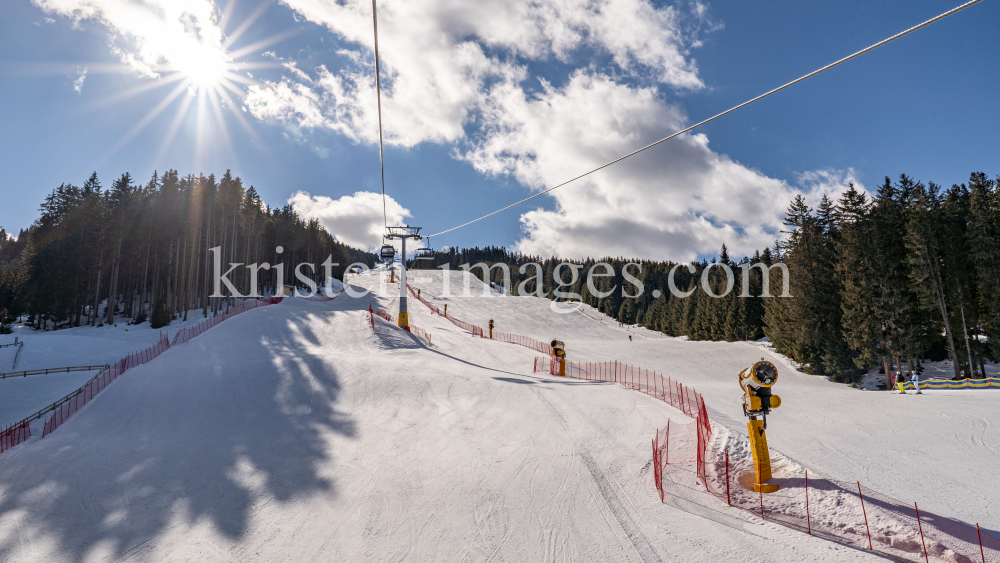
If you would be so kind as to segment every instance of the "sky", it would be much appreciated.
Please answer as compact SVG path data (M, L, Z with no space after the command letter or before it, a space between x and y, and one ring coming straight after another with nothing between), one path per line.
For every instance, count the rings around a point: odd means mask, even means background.
M387 220L439 233L537 193L957 6L957 0L843 0L836 2L662 2L647 0L479 0L384 0L378 4ZM371 2L351 0L12 0L0 5L0 225L13 234L31 224L45 195L63 182L81 185L95 170L106 187L125 171L144 184L156 170L221 175L229 169L273 207L291 204L303 218L318 218L337 239L362 248L382 243L383 222ZM430 240L432 248L496 245L544 256L616 256L683 261L712 257L724 243L734 256L750 255L781 237L783 212L797 193L814 205L825 194L835 197L850 183L873 192L886 176L905 175L947 186L963 182L975 171L999 174L1000 61L1000 2L987 0L938 23L663 144L512 209Z

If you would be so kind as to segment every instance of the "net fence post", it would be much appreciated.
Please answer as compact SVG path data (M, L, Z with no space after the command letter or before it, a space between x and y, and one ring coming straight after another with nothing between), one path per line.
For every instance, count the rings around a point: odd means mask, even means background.
M727 501L727 505L731 506L730 487L729 462L728 446L725 451L726 477L726 485Z
M981 552L981 555L983 563L985 563L985 557L982 542L980 528L979 524L977 522L976 526L977 530L977 535Z
M806 502L807 520L807 524L808 534L811 535L811 522L809 509L808 484L808 472L809 471L805 470L805 488Z
M915 505L916 516L918 524L918 529L920 533L923 550L925 557L925 562L929 563L929 558L927 553L926 546L922 529L922 525L920 521L919 510L916 501L914 507Z
M865 521L866 525L866 530L868 535L869 543L869 549L873 550L869 526L866 514L863 497L860 484L858 480L857 484Z
M668 419L665 436L664 447L665 456L664 465L669 464L669 443L670 423L670 419Z

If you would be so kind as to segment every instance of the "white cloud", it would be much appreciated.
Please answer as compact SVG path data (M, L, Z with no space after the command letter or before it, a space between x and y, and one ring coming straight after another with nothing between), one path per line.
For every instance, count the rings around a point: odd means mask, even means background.
M803 192L810 203L817 203L824 193L836 199L850 181L863 189L854 171L820 170L798 174L798 187L772 178L711 150L704 134L688 134L672 140L550 193L557 206L552 212L539 209L523 213L521 220L524 234L516 247L524 253L582 258L589 256L635 256L660 259L689 260L717 252L725 242L733 255L747 255L771 245L780 234L784 212L796 193ZM492 111L483 117L484 131L475 141L474 148L461 155L479 171L489 174L509 174L536 190L555 185L685 127L687 119L677 107L661 100L652 87L630 87L589 71L576 71L562 89L546 85L540 93L530 97L518 88L502 84L489 92Z
M511 176L535 190L554 185L685 126L688 118L671 97L677 90L693 92L705 88L692 53L705 29L717 29L701 2L658 7L649 0L483 0L469 3L440 0L385 0L379 7L385 142L404 148L431 142L453 146L453 154L487 175ZM853 171L820 170L801 174L795 187L712 151L704 134L682 136L552 193L555 210L522 210L523 235L516 246L525 252L579 257L613 255L685 259L716 252L723 242L738 254L769 246L780 231L782 214L799 187L815 200L853 180ZM377 143L378 127L372 54L371 3L367 0L281 0L299 18L326 27L343 41L340 65L306 68L271 51L264 54L283 63L283 78L247 88L244 109L258 119L286 124L286 136L324 157L324 150L308 140L311 130L332 130L357 143ZM216 8L212 0L32 0L50 14L98 21L112 30L114 51L138 73L148 76L187 65L200 56L225 57ZM361 247L381 243L381 195L364 192L335 199L298 192L290 200L303 217L320 219L341 240ZM410 212L390 199L391 222L401 222ZM551 83L536 73L543 68Z
M456 155L487 175L511 175L534 190L554 185L686 125L686 115L664 97L672 89L698 90L704 86L688 50L697 46L700 29L710 25L705 4L695 3L689 12L673 6L658 9L646 0L563 1L546 3L498 1L458 4L433 0L380 5L380 50L383 68L383 113L386 143L408 147L425 142L453 144ZM626 255L687 260L714 251L725 241L736 253L769 246L780 231L782 214L795 189L712 151L704 135L688 135L551 194L557 204L554 211L533 210L522 214L523 236L516 246L526 252L567 256ZM350 64L335 74L323 66L306 70L287 64L284 79L249 90L248 107L257 118L278 120L306 130L320 128L336 131L356 142L376 143L378 130L371 51L371 6L364 1L282 0L305 19L324 25L356 48L341 53ZM578 68L558 87L530 74L530 62L561 61ZM610 57L611 64L576 65L577 58Z
M686 56L689 46L695 42L699 23L707 22L700 4L694 4L691 13L673 7L655 8L646 0L563 0L556 2L493 0L460 3L429 0L381 3L379 19L385 142L407 147L423 142L450 143L462 140L467 127L485 107L484 91L494 82L517 84L528 78L522 61L568 61L583 48L610 55L619 74L648 76L668 86L689 89L702 88L695 63ZM341 133L357 142L374 142L378 133L372 53L371 3L364 0L282 0L305 19L325 26L356 48L341 53L352 65L335 75L323 66L310 70L312 78L293 67L282 80L251 88L247 105L258 118L271 118L310 128L327 128Z
M835 203L843 192L847 190L851 183L857 190L868 193L866 189L861 182L857 173L852 167L845 170L824 169L796 174L796 178L807 204L815 209L825 194Z
M86 66L81 69L78 67L77 75L73 82L73 90L79 94L82 92L82 88L84 84L87 75L88 69Z
M193 72L211 65L223 65L228 61L222 48L223 35L218 23L218 12L212 0L145 0L141 2L126 0L31 0L45 12L72 19L76 25L83 20L95 20L111 30L111 50L136 73L153 78L159 77L162 70L178 70L184 72Z
M519 250L532 254L577 257L614 255L687 261L716 250L726 242L735 255L770 246L780 230L782 214L794 192L793 188L710 150L705 135L685 135L550 193L556 203L555 211L533 210L522 214L523 238L516 243ZM555 185L662 137L664 133L682 128L686 118L678 108L661 100L652 87L631 87L586 71L577 71L563 88L547 86L536 96L527 96L517 88L495 88L490 94L496 111L484 117L486 134L463 156L479 170L491 174L510 174L535 189Z
M384 231L382 194L371 192L357 192L352 195L347 195L335 200L326 196L313 196L300 190L292 195L288 201L299 216L307 220L317 219L337 240L360 249L367 249L369 245L377 246L382 244L382 235ZM401 225L405 223L405 219L412 216L410 212L390 197L385 196L385 215L390 225Z

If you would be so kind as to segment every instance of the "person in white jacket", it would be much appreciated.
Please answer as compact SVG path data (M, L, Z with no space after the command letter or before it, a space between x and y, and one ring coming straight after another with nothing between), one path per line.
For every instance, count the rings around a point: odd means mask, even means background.
M911 375L911 382L913 383L915 390L916 394L922 394L922 393L919 386L919 375L915 372L914 371Z

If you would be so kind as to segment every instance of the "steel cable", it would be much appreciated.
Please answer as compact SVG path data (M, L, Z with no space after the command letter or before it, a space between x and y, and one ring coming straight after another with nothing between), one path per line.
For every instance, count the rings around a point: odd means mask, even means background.
M557 189L628 158L716 119L746 106L857 57L974 5L984 0L972 0L966 3L857 52L749 100L652 143L554 186L476 219L428 236L436 236L453 231L509 209Z

